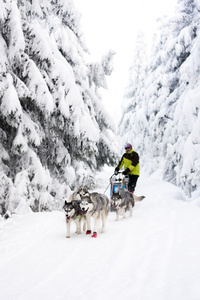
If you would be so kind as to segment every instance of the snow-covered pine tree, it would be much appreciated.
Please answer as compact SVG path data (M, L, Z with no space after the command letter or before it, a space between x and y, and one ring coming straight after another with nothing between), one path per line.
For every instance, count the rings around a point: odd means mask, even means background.
M132 143L135 150L140 152L143 151L143 143L140 143L145 133L145 129L147 126L146 114L146 110L142 103L144 96L145 88L144 84L147 74L147 60L148 62L147 46L145 40L145 34L141 32L137 35L135 47L133 54L133 58L132 63L129 70L129 80L127 86L125 90L124 95L122 106L122 115L121 119L119 123L119 127L118 131L122 139L122 147L128 142ZM125 149L120 149L123 151Z
M55 0L50 1L38 0L31 1L27 0L0 0L0 23L1 27L0 36L0 51L1 55L0 72L0 165L0 198L1 214L6 210L26 212L31 208L35 211L56 208L62 205L63 198L69 194L71 190L81 184L87 184L92 181L93 173L106 163L113 164L115 160L115 149L111 140L113 128L110 120L102 104L97 84L93 79L90 83L90 69L83 58L87 52L80 26L80 15L74 6L71 0ZM103 63L101 77L105 82L105 76L109 75Z
M159 21L160 27L157 33L157 37L154 42L150 59L147 68L147 75L142 85L145 89L144 93L140 99L138 99L140 89L134 96L134 101L136 104L132 111L132 122L135 126L126 129L126 133L131 132L136 139L132 139L133 144L140 152L143 169L149 174L160 168L163 172L163 178L179 186L189 195L194 191L199 191L200 181L200 174L199 170L200 162L199 156L200 150L200 113L199 90L200 61L199 52L200 25L199 12L200 6L199 1L187 0L179 0L177 4L177 13L171 18L164 18ZM144 113L141 118L137 111L141 109ZM124 125L120 124L120 132L123 132Z

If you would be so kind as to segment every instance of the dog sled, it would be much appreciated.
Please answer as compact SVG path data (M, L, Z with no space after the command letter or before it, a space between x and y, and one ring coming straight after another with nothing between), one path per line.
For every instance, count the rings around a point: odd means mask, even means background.
M110 211L116 211L116 220L120 219L119 218L119 215L122 214L124 218L125 216L126 211L130 210L130 216L132 216L132 208L134 207L135 201L139 201L143 200L146 196L137 196L128 191L129 176L125 175L123 175L120 171L117 175L113 174L110 179L110 198L111 202Z
M113 174L110 178L110 197L112 197L112 194L116 192L120 189L123 189L128 191L128 187L129 177L125 175L126 176L122 175L122 172L119 172L117 175Z

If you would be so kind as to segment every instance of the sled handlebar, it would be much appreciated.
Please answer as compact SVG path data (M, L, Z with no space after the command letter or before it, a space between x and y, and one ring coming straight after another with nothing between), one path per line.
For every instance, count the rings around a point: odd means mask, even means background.
M118 174L122 174L122 172L118 172L117 174L113 174L110 178L110 182L111 180L113 177L113 176L117 176ZM122 179L123 178L120 178L116 179L116 181L121 181Z

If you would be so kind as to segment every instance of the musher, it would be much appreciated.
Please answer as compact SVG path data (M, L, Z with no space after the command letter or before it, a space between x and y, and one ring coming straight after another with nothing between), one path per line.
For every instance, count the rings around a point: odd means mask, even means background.
M137 181L139 177L140 173L139 156L137 152L133 151L132 146L129 142L125 145L125 149L126 151L123 155L115 170L114 174L117 175L120 169L124 166L124 171L121 173L124 175L128 175L129 179L128 188L129 192L134 193Z

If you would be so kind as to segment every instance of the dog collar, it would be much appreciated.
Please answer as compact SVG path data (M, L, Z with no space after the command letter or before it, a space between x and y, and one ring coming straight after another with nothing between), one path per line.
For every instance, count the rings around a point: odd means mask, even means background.
M85 215L85 214L81 216L75 216L76 218L80 219L86 216Z

